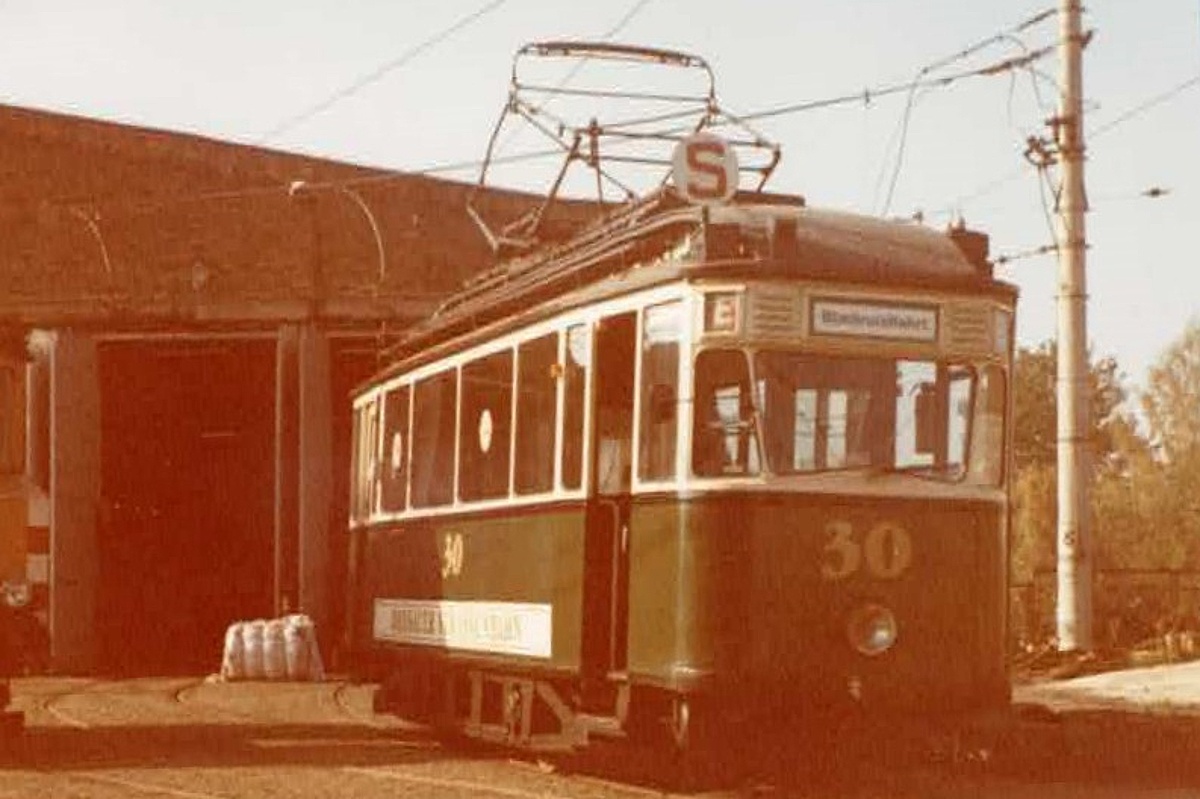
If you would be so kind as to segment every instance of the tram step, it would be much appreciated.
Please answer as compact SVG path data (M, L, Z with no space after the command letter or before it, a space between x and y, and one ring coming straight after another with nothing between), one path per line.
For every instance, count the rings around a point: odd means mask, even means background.
M575 718L589 733L599 736L614 738L622 738L627 735L617 717L586 713L578 713Z

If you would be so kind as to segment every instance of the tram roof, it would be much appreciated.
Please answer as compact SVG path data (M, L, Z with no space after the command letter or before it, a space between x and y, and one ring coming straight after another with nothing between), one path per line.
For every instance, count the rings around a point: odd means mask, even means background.
M389 373L439 355L443 344L476 336L509 323L527 321L617 295L676 280L736 277L740 279L805 279L863 285L1016 295L1016 287L993 278L986 235L957 226L943 232L913 221L882 219L846 212L808 208L799 196L751 192L739 193L730 204L706 208L685 203L669 187L638 202L613 211L571 237L508 260L472 279L426 320L416 325L385 356ZM704 255L678 258L678 246L708 224Z

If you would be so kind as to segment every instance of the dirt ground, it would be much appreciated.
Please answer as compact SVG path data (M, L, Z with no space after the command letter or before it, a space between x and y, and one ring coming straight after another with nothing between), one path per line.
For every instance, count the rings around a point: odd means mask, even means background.
M372 714L369 687L336 683L225 683L183 679L103 680L28 678L16 681L17 704L30 714L23 742L0 753L0 797L185 796L189 798L383 796L626 799L687 794L716 797L1014 797L1018 798L1200 796L1200 663L1092 674L1075 679L1026 678L1015 687L1013 709L963 725L830 723L793 725L720 738L708 756L681 773L664 753L608 744L573 757L545 758L445 742L423 729Z

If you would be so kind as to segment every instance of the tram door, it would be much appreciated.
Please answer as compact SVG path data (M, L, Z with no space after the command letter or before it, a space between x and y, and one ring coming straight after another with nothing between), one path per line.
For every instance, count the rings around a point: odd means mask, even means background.
M607 674L625 670L628 623L628 560L632 437L637 329L635 312L604 318L597 326L595 338L594 383L593 483L589 504L585 548L585 567L583 635L584 672L590 678L603 679Z

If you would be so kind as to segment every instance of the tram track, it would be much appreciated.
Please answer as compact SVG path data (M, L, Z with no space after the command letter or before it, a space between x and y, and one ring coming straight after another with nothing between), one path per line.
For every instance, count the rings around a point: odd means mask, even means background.
M362 715L350 707L347 698L347 691L353 684L343 681L338 681L331 694L334 705L341 714L353 721L375 728L384 728L386 725L373 715L369 717Z
M228 799L227 795L180 789L165 785L106 774L91 773L71 774L69 780L73 782L105 785L125 791L131 791L138 794L176 797L180 799Z
M406 725L401 719L381 717L372 711L369 715L354 708L350 702L349 695L352 689L368 690L362 686L343 680L337 682L331 693L331 699L339 713L354 723L379 730L393 730ZM431 748L436 748L440 746L436 741L431 741Z
M72 696L81 696L87 693L87 689L103 684L102 680L91 679L82 681L82 685L72 685L63 690L58 690L42 695L38 695L33 708L58 721L63 725L79 729L89 729L93 726L91 722L86 721L63 709L61 705L64 700Z
M500 799L553 799L582 796L620 799L670 795L593 773L577 773L568 762L513 757L513 753L467 743L463 749L445 744L426 728L370 713L369 687L337 680L319 684L217 683L201 678L147 678L122 681L49 679L25 694L25 708L35 714L27 745L15 754L13 778L23 783L23 795L139 796L214 799L257 795L273 774L302 773L306 776L278 795L301 796L328 790L367 797L390 795L399 790L433 796L475 795Z
M412 785L451 790L468 791L475 795L508 797L508 799L566 799L570 794L509 787L476 780L437 777L401 772L390 769L366 767L347 767L342 770L347 773L400 782Z
M115 690L111 680L91 679L76 681L50 691L35 693L26 710L32 721L53 719L58 725L85 730L153 716L158 722L190 721L202 705L210 705L194 696L196 690L205 684L205 680L192 678L184 680L153 678L120 682L121 690ZM212 705L203 709L202 714L220 713L226 722L250 721L252 715ZM103 698L94 709L87 708L88 699L102 692Z
M216 721L222 723L248 724L256 721L256 715L247 711L228 708L203 698L201 690L211 684L209 678L193 679L178 687L172 694L175 703L189 713L194 713L208 722Z

